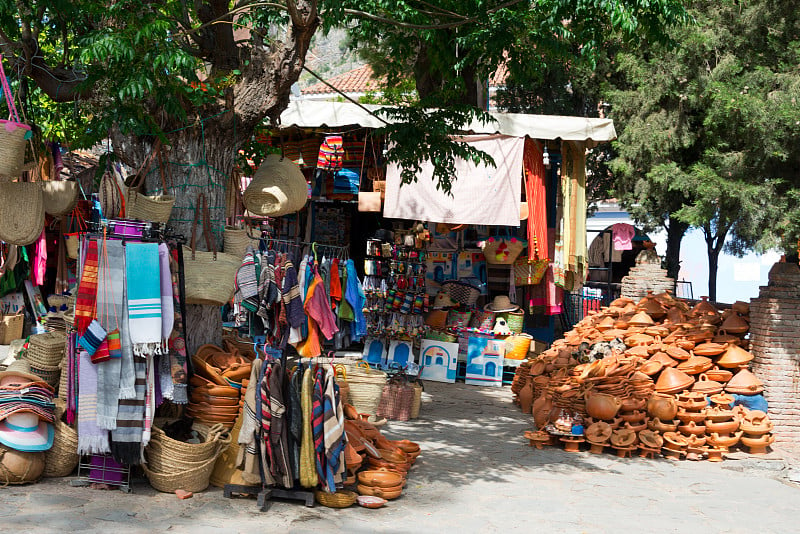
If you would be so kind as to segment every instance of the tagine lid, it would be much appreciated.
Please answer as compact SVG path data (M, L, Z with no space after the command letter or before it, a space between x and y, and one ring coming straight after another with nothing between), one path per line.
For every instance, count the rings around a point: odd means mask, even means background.
M677 369L668 367L662 371L655 385L655 390L659 392L679 392L689 387L694 383L694 379L684 372Z
M732 377L725 387L725 390L730 393L747 394L755 394L763 392L763 383L750 371L746 369L742 369Z

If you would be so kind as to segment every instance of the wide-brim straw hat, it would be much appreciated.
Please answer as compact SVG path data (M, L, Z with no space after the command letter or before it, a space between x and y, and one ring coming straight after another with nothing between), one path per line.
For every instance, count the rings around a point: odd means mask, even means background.
M0 443L6 446L22 452L37 452L49 450L53 446L54 436L54 426L41 419L35 412L21 411L10 415L0 422Z
M4 385L15 384L25 384L33 382L39 382L42 380L39 376L32 373L30 365L26 360L16 360L9 365L5 371L0 372L0 384Z
M493 301L485 306L483 310L487 312L500 313L519 311L520 307L512 302L508 296L504 295L499 295L494 297Z
M245 207L248 211L257 215L275 217L297 212L305 206L308 196L308 185L300 167L289 159L275 154L270 154L264 160L254 175L252 181L243 193L243 200Z

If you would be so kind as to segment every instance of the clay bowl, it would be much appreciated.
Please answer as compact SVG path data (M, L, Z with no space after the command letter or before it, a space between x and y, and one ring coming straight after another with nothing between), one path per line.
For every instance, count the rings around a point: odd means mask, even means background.
M722 383L728 382L733 376L733 374L731 371L724 369L719 369L718 367L714 367L705 372L708 379Z
M728 347L727 345L716 343L710 342L706 342L700 344L695 347L693 351L695 355L710 357L719 355L726 351Z
M649 360L640 367L639 371L649 376L652 376L660 372L664 368L663 363L657 361Z
M764 423L756 425L749 422L743 419L740 424L740 428L748 437L752 437L761 436L772 431L774 427L773 423L768 421Z
M733 411L721 407L718 405L714 407L706 409L706 419L711 421L715 423L719 423L728 421L733 420L735 415Z
M741 436L740 440L742 444L752 449L754 448L758 449L767 447L773 443L775 439L775 436L771 434L765 434L758 437L753 437L745 435Z
M379 497L387 500L391 500L399 497L402 492L402 486L398 486L389 488L385 488L366 486L361 484L357 485L358 494Z
M648 361L654 362L658 362L662 364L664 368L673 368L677 366L679 362L671 357L666 353L662 351L663 352L658 352L651 356Z
M706 414L703 412L693 412L680 409L677 414L677 418L685 425L691 422L698 423L702 423L706 418Z
M684 361L690 359L691 353L675 345L667 346L666 351L667 355L676 360Z
M707 434L708 433L716 433L721 435L725 435L730 434L736 432L739 428L739 421L735 420L726 421L722 422L715 422L710 420L706 420L704 424L705 424Z
M697 375L711 368L712 364L712 360L709 358L701 356L691 356L689 359L678 364L677 369L689 375Z
M647 413L644 411L635 410L635 411L628 413L621 413L620 416L625 423L631 423L632 426L645 420Z
M376 459L372 457L367 457L367 464L373 468L377 469L381 468L385 468L391 470L395 470L399 472L405 476L405 475L410 468L410 463L396 463L390 462L380 459Z
M414 453L420 451L420 446L416 443L412 442L408 440L395 440L390 442L393 446L400 449L408 455L410 453Z
M400 473L383 469L378 469L376 470L368 470L358 473L358 480L361 485L373 487L391 488L403 485L405 479Z
M677 405L685 411L692 412L698 412L706 408L707 404L705 400L686 400L684 401L678 400Z
M648 421L648 428L651 430L657 431L663 434L667 432L674 432L677 430L679 423L677 420L672 421L668 421L662 422L660 419L656 418Z
M676 432L667 432L662 435L665 441L665 447L672 450L683 450L688 446L688 442L687 438L681 435Z
M639 399L632 397L624 398L620 407L621 412L632 412L638 410L643 410L645 407L647 402L646 399Z
M740 431L730 435L721 435L715 432L710 433L707 437L707 442L711 445L719 447L723 447L728 448L732 447L737 444L742 436L743 432Z
M710 396L709 399L715 406L730 406L735 400L733 396L725 393L722 393Z
M678 431L685 435L700 435L705 433L705 426L696 424L693 420L688 423L683 425L679 425Z

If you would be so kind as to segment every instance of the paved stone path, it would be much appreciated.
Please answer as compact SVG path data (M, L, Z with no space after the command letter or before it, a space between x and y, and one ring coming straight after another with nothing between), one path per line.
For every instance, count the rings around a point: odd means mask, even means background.
M405 494L381 510L309 508L293 502L274 502L267 513L256 512L255 499L225 499L216 487L185 501L153 491L143 479L134 482L132 494L70 487L66 479L49 479L31 486L0 488L0 520L5 532L192 532L226 532L366 533L577 532L782 533L799 531L800 488L787 480L791 461L776 452L763 459L730 460L720 463L633 459L621 460L609 454L599 456L586 453L570 454L555 448L532 450L521 435L531 425L510 402L510 390L428 383L421 419L404 423L394 422L386 427L386 434L394 438L406 437L422 444L423 454L411 471Z

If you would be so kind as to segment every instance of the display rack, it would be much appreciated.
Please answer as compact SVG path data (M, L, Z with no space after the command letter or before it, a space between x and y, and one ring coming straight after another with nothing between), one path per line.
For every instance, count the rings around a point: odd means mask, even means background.
M122 491L126 493L131 493L130 476L130 466L120 464L113 459L111 455L94 455L82 457L78 465L78 478L70 481L70 485L74 487L85 487L95 483L116 486Z

